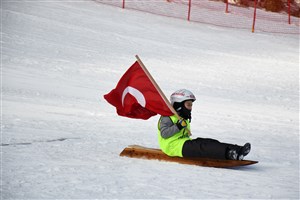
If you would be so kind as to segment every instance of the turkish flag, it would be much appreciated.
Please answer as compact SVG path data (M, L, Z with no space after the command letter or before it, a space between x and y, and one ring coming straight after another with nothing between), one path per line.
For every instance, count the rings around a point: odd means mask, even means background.
M127 117L131 118L144 119L148 119L154 115L159 114L165 116L169 116L173 115L172 111L171 111L166 103L163 99L160 94L143 69L137 60L125 73L121 78L118 83L115 89L114 89L103 97L111 104L116 107L118 115Z

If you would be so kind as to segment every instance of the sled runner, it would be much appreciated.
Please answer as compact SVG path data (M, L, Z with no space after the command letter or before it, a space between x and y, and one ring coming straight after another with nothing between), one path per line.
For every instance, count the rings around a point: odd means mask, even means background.
M192 158L172 157L168 156L165 154L159 149L149 148L137 145L131 145L127 147L120 153L120 156L125 156L133 158L137 158L164 161L175 162L185 164L195 165L208 167L225 168L236 167L241 166L250 165L258 163L258 161L242 160L223 160L204 158Z

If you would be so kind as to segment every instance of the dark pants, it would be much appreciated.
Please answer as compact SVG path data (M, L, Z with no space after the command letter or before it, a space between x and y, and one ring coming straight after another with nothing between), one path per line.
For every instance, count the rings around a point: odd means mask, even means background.
M233 148L237 145L228 144L219 142L218 140L206 138L197 138L195 139L186 141L184 144L182 151L183 157L191 157L189 158L196 157L208 158L223 159L227 159L226 156L227 151L229 148Z

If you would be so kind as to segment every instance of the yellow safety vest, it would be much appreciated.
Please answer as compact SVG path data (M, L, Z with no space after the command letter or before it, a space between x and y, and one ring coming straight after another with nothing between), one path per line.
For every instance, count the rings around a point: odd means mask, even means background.
M169 156L174 156L183 157L182 154L182 149L185 142L186 141L191 139L188 134L187 130L183 129L182 129L172 136L166 139L161 136L160 127L160 122L161 118L160 117L158 124L158 137L159 145L162 151ZM175 115L172 116L170 116L171 121L175 124L179 121ZM187 129L190 130L190 124L188 120L186 120L187 125Z

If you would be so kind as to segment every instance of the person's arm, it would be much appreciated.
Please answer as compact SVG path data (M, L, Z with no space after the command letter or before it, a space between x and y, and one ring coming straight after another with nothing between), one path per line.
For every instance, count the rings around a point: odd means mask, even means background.
M173 123L171 119L168 117L161 117L160 122L160 128L161 136L165 139L166 139L172 136L180 131L177 125Z

